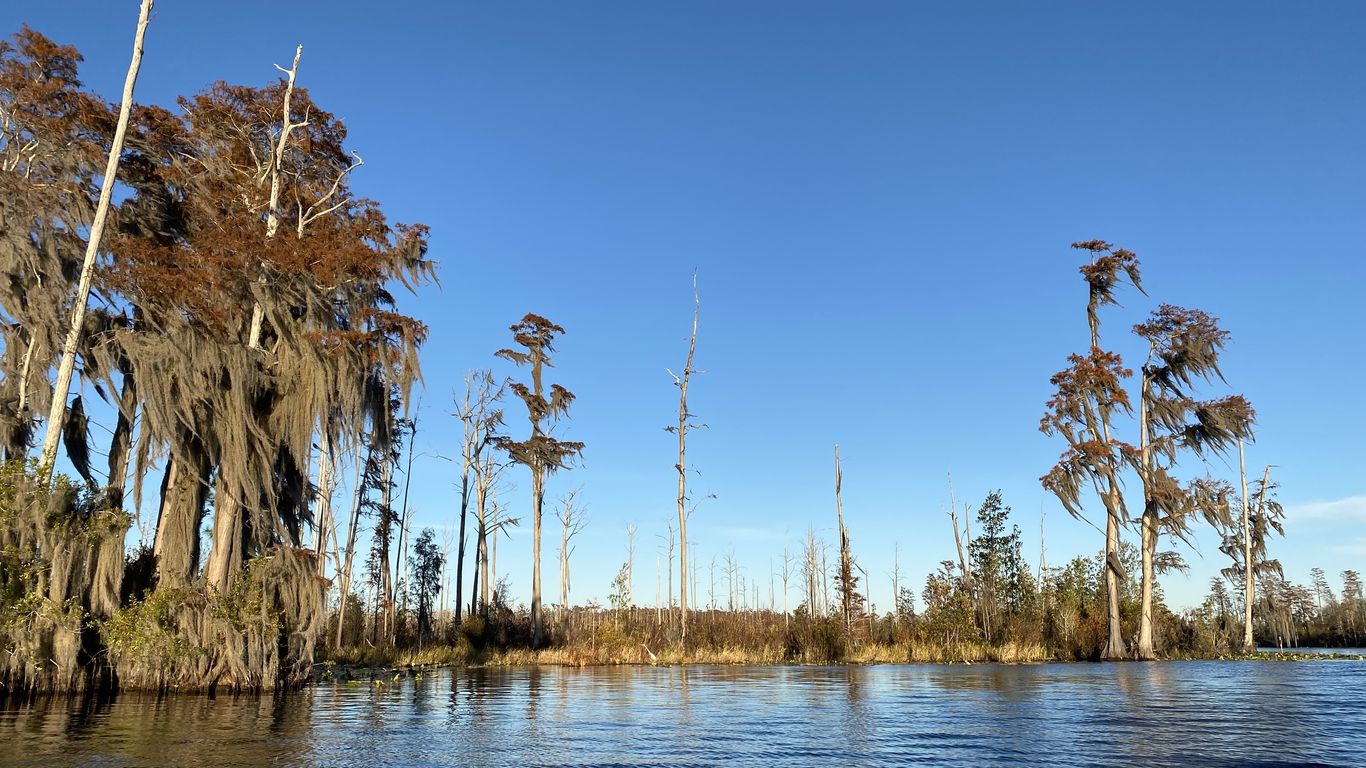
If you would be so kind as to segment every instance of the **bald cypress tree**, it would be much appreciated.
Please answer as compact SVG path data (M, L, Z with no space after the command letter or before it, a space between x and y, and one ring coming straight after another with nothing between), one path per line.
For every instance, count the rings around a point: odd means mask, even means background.
M559 440L548 434L558 419L567 415L575 395L558 384L544 385L543 368L550 367L555 338L565 332L562 327L541 316L529 313L510 328L515 343L521 350L506 348L495 352L496 356L530 368L531 384L512 382L508 388L525 403L531 430L529 438L518 441L502 435L493 441L500 450L506 451L513 462L526 466L532 475L532 506L533 562L531 614L533 629L533 646L542 646L545 638L541 602L541 547L542 513L547 475L567 467L572 459L582 453L584 443Z
M1089 253L1090 260L1079 269L1088 286L1087 319L1090 341L1087 353L1069 355L1069 367L1054 375L1050 381L1057 389L1039 426L1046 435L1061 435L1068 445L1053 468L1040 479L1044 487L1058 497L1066 510L1075 517L1083 516L1082 494L1088 484L1105 509L1104 588L1107 607L1107 639L1100 655L1107 659L1124 658L1125 650L1119 607L1121 583L1126 575L1119 555L1120 531L1129 516L1120 489L1120 472L1137 456L1137 448L1113 436L1113 417L1133 411L1122 381L1133 373L1124 366L1120 355L1100 347L1100 307L1117 303L1115 291L1124 281L1141 291L1139 261L1134 253L1099 240L1074 243L1072 247Z
M1183 451L1202 457L1210 453L1223 454L1250 434L1255 412L1241 394L1203 401L1193 398L1196 383L1220 379L1219 354L1229 338L1215 318L1199 310L1163 305L1145 322L1135 326L1135 332L1149 343L1149 354L1141 370L1139 473L1143 484L1144 506L1141 521L1142 576L1140 622L1136 655L1141 659L1155 659L1153 597L1157 570L1182 565L1174 552L1159 558L1158 545L1162 533L1185 540L1193 513L1199 513L1219 531L1229 526L1229 485L1204 478L1183 486L1171 473Z

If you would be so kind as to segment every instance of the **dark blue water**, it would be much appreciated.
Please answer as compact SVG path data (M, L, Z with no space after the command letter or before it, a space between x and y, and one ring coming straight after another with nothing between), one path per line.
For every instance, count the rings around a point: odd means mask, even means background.
M1366 765L1366 661L1336 660L1291 662L1187 662L997 666L513 668L446 671L384 683L328 684L273 698L125 695L101 706L85 706L66 700L0 710L0 763L38 766L242 765L578 766L1112 765L1229 766Z

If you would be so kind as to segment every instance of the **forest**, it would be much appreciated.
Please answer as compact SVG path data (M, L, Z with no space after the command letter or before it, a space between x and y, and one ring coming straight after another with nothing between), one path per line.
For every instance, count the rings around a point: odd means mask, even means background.
M573 541L589 523L576 494L547 500L547 478L572 471L590 446L556 436L576 397L550 378L563 326L531 311L509 328L506 347L474 361L447 424L422 424L414 405L427 326L404 305L413 290L437 280L425 225L390 222L379 203L353 193L350 178L364 167L341 120L314 102L299 76L303 47L274 81L252 86L221 82L164 106L132 99L151 2L145 2L122 103L109 103L81 84L79 52L25 26L0 45L0 478L0 696L103 688L258 691L298 686L333 665L415 663L931 662L1149 659L1246 655L1259 646L1360 646L1366 634L1366 604L1359 572L1313 573L1312 585L1291 584L1274 555L1284 516L1271 467L1247 468L1243 446L1254 438L1256 410L1219 368L1230 333L1205 311L1158 302L1134 333L1149 351L1134 369L1105 345L1101 321L1123 293L1147 302L1138 255L1100 239L1078 242L1077 311L1091 342L1061 363L1038 425L1060 450L1055 466L1040 468L1042 487L1095 534L1095 549L1058 564L1026 553L1019 519L999 492L965 503L948 488L948 513L938 523L947 556L921 585L912 583L900 564L865 564L845 519L838 445L830 474L832 543L812 529L794 551L775 552L772 572L746 575L731 556L694 563L687 523L704 495L689 486L688 440L702 424L688 406L702 305L694 286L689 344L674 380L679 402L668 429L677 441L675 507L658 563L654 604L637 593L635 528L607 605L572 603ZM457 435L458 495L449 513L454 539L412 525L408 491L420 428ZM1196 529L1214 532L1224 565L1200 607L1177 613L1165 606L1159 576L1186 567L1172 545L1191 542ZM496 560L499 542L513 526L531 530L530 605L514 605ZM542 538L557 552L559 600L542 600ZM885 570L896 604L875 607L866 598L870 579ZM1192 473L1206 455L1238 461L1236 478ZM93 430L94 413L109 414L112 430Z

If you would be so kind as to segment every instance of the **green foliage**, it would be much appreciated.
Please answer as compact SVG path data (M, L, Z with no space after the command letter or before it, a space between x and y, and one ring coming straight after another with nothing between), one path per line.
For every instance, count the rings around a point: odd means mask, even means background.
M434 531L430 528L424 528L414 543L412 568L417 608L417 623L419 643L431 633L433 606L435 600L441 589L441 581L445 558L434 540Z
M202 599L197 592L188 587L166 587L155 591L142 600L137 601L116 612L114 616L97 624L106 646L112 655L137 663L162 663L183 661L201 656L205 653L204 649L188 642L179 629L176 613L187 604Z
M621 611L629 606L630 584L630 563L623 563L611 585L611 592L609 596L609 602L613 610Z

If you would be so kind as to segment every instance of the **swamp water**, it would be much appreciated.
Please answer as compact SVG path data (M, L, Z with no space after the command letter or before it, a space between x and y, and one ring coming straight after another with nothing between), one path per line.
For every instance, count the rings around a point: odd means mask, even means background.
M418 677L323 684L275 698L126 695L100 703L60 699L0 707L0 764L40 766L389 766L575 766L1116 765L1231 766L1366 765L1366 661L1319 660L1292 662L1255 661L949 666L499 668L437 671Z

